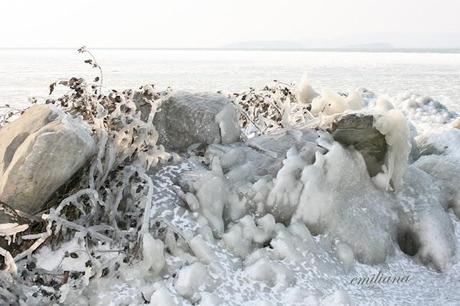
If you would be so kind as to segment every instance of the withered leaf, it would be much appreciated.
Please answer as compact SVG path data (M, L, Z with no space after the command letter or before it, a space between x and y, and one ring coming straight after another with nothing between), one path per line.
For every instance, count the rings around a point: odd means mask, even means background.
M49 95L51 95L54 91L56 84L56 82L54 82L50 84L49 88L50 90Z

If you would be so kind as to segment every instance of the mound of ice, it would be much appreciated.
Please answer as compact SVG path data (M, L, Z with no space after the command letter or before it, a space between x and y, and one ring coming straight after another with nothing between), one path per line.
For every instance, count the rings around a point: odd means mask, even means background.
M383 170L383 175L379 174L374 181L379 183L378 185L388 190L390 189L390 181L395 189L399 189L402 183L402 178L406 170L408 160L411 149L410 132L407 120L401 112L396 110L390 110L377 119L374 125L385 137L388 148L385 159L385 166Z
M410 255L417 256L425 265L433 267L438 270L443 271L450 265L455 254L455 235L452 222L448 214L445 210L440 201L441 197L441 190L432 179L430 175L418 169L414 166L410 166L404 178L404 185L397 195L398 201L402 208L403 215L400 219L398 237L399 243L403 251Z
M313 88L310 84L307 74L304 74L296 88L296 97L298 102L304 104L311 104L313 99L318 96L318 94Z
M176 94L165 105L156 119L161 139L170 150L171 159L138 173L130 163L129 154L109 172L99 182L101 189L87 206L110 208L100 219L94 218L85 206L76 206L60 216L63 223L54 223L55 228L67 224L60 233L69 240L56 246L52 242L16 264L21 276L29 280L38 275L45 285L35 283L23 293L16 286L4 285L9 280L0 272L0 300L15 293L32 305L47 302L104 305L111 299L114 305L309 305L346 305L370 300L368 294L350 285L348 280L361 274L376 275L376 270L389 269L427 275L438 281L444 277L456 280L457 261L459 226L451 209L460 216L460 197L457 186L460 175L460 130L446 130L453 114L434 101L413 96L397 99L377 97L371 92L361 89L343 95L324 89L319 96L307 80L303 79L293 95L293 85L278 83L274 86L233 95L232 102L218 94ZM417 130L405 116L416 119L420 116L444 124L444 132L418 135L415 149L421 148L421 156L410 147ZM151 124L153 105L149 99L157 93L148 90L131 105ZM63 218L73 215L73 208L81 212L81 224L90 224L88 229ZM247 133L240 142L236 110ZM364 290L400 293L375 285ZM105 162L112 163L108 154L95 169L105 169ZM99 241L107 232L114 233L109 241ZM89 229L94 236L88 241ZM134 136L130 141L141 141Z
M331 115L344 112L347 110L360 110L363 106L363 100L361 94L359 90L352 91L348 96L343 96L329 89L326 89L321 92L321 95L313 99L312 104L311 113L314 115L324 114L327 115Z
M356 151L344 149L339 143L332 143L328 153L324 155L317 154L315 163L304 168L301 179L304 185L293 220L302 220L313 233L330 233L350 246L359 261L367 263L376 263L383 262L392 251L392 229L395 225L396 217L394 210L394 202L388 194L376 188L371 181L362 156Z
M450 110L440 102L430 97L409 93L405 93L397 96L393 100L393 104L398 108L404 112L404 113L410 120L416 124L417 128L427 130L436 126L440 126L453 121L458 115L458 114Z

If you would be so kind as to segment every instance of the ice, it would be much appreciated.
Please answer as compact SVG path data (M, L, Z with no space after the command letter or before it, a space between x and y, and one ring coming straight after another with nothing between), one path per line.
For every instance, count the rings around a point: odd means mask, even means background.
M348 244L342 242L338 242L335 246L335 251L337 256L342 262L346 268L347 269L351 269L353 265L354 261L354 255L353 251Z
M143 236L143 255L144 259L143 263L146 271L151 269L154 275L158 275L165 265L164 250L164 244L161 240L153 238L150 233L145 233Z
M434 292L446 289L442 297L436 296L441 302L460 302L457 285L459 280L460 200L458 185L460 178L460 131L452 128L454 114L435 101L414 96L403 98L384 96L378 97L365 90L355 90L343 95L325 89L319 97L305 78L297 88L297 100L307 104L312 103L314 119L305 111L305 117L312 121L328 122L343 115L368 116L389 149L377 167L380 173L373 177L357 144L340 144L328 129L313 130L310 125L275 130L234 143L236 135L232 126L234 113L223 108L211 121L218 126L221 143L192 145L169 161L154 167L146 174L151 180L151 201L143 201L145 216L141 235L131 241L135 254L122 249L114 249L114 244L101 243L89 250L84 235L77 233L74 238L56 246L51 242L17 264L18 271L24 271L29 260L37 264L33 272L59 279L67 271L79 277L56 289L61 303L72 303L82 305L231 305L302 305L401 304L405 302L420 305L434 304ZM375 275L380 271L391 275L397 273L413 277L412 283L395 286L374 284L367 287L357 287L349 282L354 276ZM36 285L24 290L30 305L39 305L46 298L42 291L53 292L53 287ZM425 125L431 120L442 128L417 130L420 117ZM133 203L131 199L125 198L119 203L123 210ZM140 224L125 229L134 234L139 230ZM411 142L416 136L417 142L411 153ZM0 300L9 293L0 289ZM0 272L0 284L5 279Z
M274 185L269 194L267 200L268 209L277 216L277 219L286 221L290 219L295 210L296 206L298 205L299 199L303 186L302 182L299 180L301 173L307 162L303 160L295 148L291 148L287 153L287 157L284 161L283 167L278 171L276 179L274 181Z
M321 92L321 95L314 98L312 104L311 113L314 115L324 114L325 115L331 115L335 114L342 113L348 110L358 110L364 107L364 103L363 99L359 90L353 90L349 95L345 97L329 89L326 89Z
M345 98L336 93L329 89L321 91L321 95L313 99L312 104L311 113L314 115L324 114L327 115L332 115L337 113L341 113L347 110L348 105L347 104Z
M404 180L404 186L397 195L399 202L402 207L402 213L404 217L400 218L399 231L398 236L401 249L410 255L414 255L418 258L426 265L441 271L445 271L451 265L456 248L454 228L451 219L439 200L442 199L440 189L431 178L431 176L411 165L406 174Z
M460 161L449 156L430 155L426 156L423 156L414 163L415 166L431 175L440 188L442 197L440 200L444 208L452 208L455 214L460 218L460 195L458 187L458 181L460 178Z
M202 216L206 218L213 231L217 235L221 235L224 230L224 226L223 217L224 207L228 201L228 191L225 179L221 174L210 171L203 170L203 171L195 173L184 179L189 184L190 192L186 197L188 205L194 210L199 211Z
M398 189L402 183L402 178L405 172L407 166L409 154L411 149L410 136L410 130L407 121L402 112L395 110L390 110L377 119L374 125L384 136L388 146L388 150L386 155L386 159L384 172L386 176L385 188L389 191L391 182L393 188Z
M428 130L428 131L434 127L438 128L445 124L450 123L458 116L457 113L450 110L440 102L430 97L411 93L410 92L397 95L393 100L393 104L398 108L403 111L406 116L421 130Z
M222 237L225 244L229 249L239 256L245 257L253 251L255 247L259 248L273 237L275 228L275 220L273 216L268 214L256 220L254 220L249 214L239 220L237 224L233 225Z
M322 300L321 301L321 305L331 305L342 306L351 305L351 302L347 293L342 290L337 290L336 292L326 297Z
M220 305L224 304L224 301L220 298L212 293L204 292L202 295L202 300L201 298L199 306L211 306Z
M176 302L174 296L168 289L163 286L160 287L160 288L155 291L152 295L150 299L150 305L157 306L179 306L180 304Z
M395 223L394 203L390 196L384 192L379 190L372 184L363 159L359 152L351 150L347 150L337 143L333 143L328 153L324 155L318 154L314 164L304 168L301 179L304 184L298 207L292 219L303 221L314 234L329 232L350 246L359 261L367 263L376 263L383 262L392 250L391 229Z
M175 288L180 295L188 299L193 302L198 302L201 298L200 294L198 293L198 289L203 286L209 286L210 279L206 268L201 262L197 262L185 267L184 267L179 271L177 279L175 283Z
M460 130L456 129L448 129L444 131L437 131L433 133L426 133L422 135L418 138L418 142L420 149L422 155L430 155L434 154L443 155L449 155L456 158L460 158Z
M346 97L345 101L349 110L358 110L363 108L364 104L364 102L361 93L359 89L355 89Z
M303 104L311 104L313 99L319 94L315 91L311 85L307 74L304 74L301 79L296 89L296 97L297 101Z
M263 282L270 286L281 286L286 288L294 283L294 279L287 268L281 264L275 261L271 260L267 258L261 258L251 265L245 268L245 272L250 278L254 280Z
M390 110L394 109L394 108L393 104L383 97L378 97L375 103L375 109L381 112L386 112Z

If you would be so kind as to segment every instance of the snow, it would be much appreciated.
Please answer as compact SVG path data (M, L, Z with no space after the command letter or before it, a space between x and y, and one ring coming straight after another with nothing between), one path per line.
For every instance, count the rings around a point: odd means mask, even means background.
M297 98L303 103L312 103L312 113L322 119L344 112L367 112L375 115L375 126L385 137L388 147L384 168L376 177L370 177L362 155L352 147L345 147L324 133L308 130L285 130L251 138L244 144L212 144L203 149L197 146L148 172L152 181L150 202L146 203L142 237L139 242L139 258L124 264L125 252L112 250L110 243L100 243L97 254L87 253L83 234L54 248L46 244L30 256L38 268L53 273L68 271L81 272L83 278L60 287L60 302L81 305L259 305L382 305L405 304L420 305L460 303L458 284L460 280L460 195L458 191L460 176L460 131L451 127L456 115L434 101L415 96L392 97L363 94L362 90L351 91L346 97L329 90L324 90L312 100L316 93L305 78L297 87ZM359 285L349 282L355 278L379 274L410 276L408 283ZM85 263L91 258L96 262L111 262L109 275L103 278L99 266L88 267ZM217 117L223 139L232 114L222 111ZM39 290L34 286L25 290L31 305L40 305L42 296L31 296ZM410 160L411 146L416 146L422 156L415 154ZM432 122L440 127L429 131L423 127ZM20 270L26 263L26 259L17 263Z

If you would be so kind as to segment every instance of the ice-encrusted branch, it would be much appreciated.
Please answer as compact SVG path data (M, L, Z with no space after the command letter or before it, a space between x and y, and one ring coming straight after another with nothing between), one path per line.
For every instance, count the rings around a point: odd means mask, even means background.
M14 274L17 272L17 268L15 262L15 261L11 255L11 253L1 247L0 248L0 255L4 257L4 263L6 267L5 270L6 271L10 273Z

